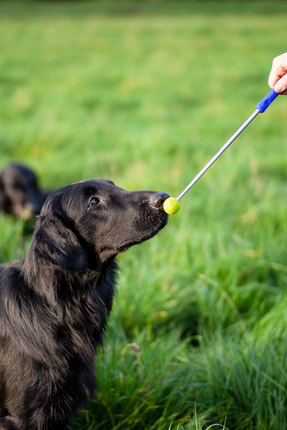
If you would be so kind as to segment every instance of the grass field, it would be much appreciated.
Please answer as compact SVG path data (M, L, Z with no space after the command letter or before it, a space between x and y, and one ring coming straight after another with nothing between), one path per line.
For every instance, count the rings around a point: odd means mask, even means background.
M176 197L205 164L246 119L269 90L267 80L273 57L286 51L286 2L260 1L216 1L132 2L0 2L0 169L11 160L23 161L37 172L42 186L52 189L90 177L108 178L125 189L152 189L166 191ZM182 200L181 212L170 218L168 226L154 239L130 250L119 258L121 270L117 296L104 349L96 359L99 389L87 410L71 423L70 430L163 430L232 429L285 430L287 425L287 312L287 189L287 97L279 97L266 112L258 117L211 169ZM23 235L23 222L0 217L0 262L23 257L31 238Z

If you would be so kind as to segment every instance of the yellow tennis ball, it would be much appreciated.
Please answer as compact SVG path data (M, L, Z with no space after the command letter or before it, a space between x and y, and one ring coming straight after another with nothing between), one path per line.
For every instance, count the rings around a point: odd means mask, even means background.
M164 201L163 208L166 213L171 215L176 213L179 211L180 207L180 201L173 197L169 197Z

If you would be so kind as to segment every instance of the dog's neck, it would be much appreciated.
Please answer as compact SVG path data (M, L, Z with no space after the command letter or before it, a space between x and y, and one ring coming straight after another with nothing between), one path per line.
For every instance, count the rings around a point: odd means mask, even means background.
M25 281L26 289L21 289L20 293L25 300L29 301L32 297L35 306L42 310L44 320L48 319L53 326L55 331L55 340L59 333L67 333L68 338L77 333L77 347L81 354L88 354L92 357L96 350L96 346L102 344L103 340L103 335L107 327L107 320L112 308L115 290L117 263L113 260L108 267L100 271L88 270L84 273L74 273L53 268L46 266L39 266L31 264L31 257L28 250L22 263L21 271ZM73 345L74 341L72 341L68 344L73 350ZM51 354L47 353L51 359L54 350L51 350ZM73 326L76 331L69 330ZM42 326L41 320L37 326ZM72 349L69 354L73 356ZM53 360L57 361L56 355ZM28 332L26 337L29 338Z
M116 278L117 264L115 258L105 263L98 262L93 264L94 268L90 268L83 272L74 272L53 267L50 265L40 264L35 260L35 256L33 252L33 246L30 246L22 262L22 273L27 283L34 291L37 287L37 292L53 302L60 300L63 295L66 301L68 297L76 296L80 297L90 289L94 290L100 294L103 286L109 283L115 286L116 282ZM55 291L57 296L55 298Z

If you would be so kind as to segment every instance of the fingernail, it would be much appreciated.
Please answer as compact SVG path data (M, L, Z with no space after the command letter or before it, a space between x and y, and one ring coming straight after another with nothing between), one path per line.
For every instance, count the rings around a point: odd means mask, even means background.
M279 83L275 85L274 89L277 93L281 93L284 89L282 85L282 84Z

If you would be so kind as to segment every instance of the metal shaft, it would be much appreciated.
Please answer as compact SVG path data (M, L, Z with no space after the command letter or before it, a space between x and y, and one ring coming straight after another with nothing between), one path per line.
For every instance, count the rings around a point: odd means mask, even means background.
M203 175L212 165L222 154L233 142L243 131L252 121L260 112L261 111L257 108L254 112L245 122L233 135L222 147L215 155L205 166L195 177L176 199L180 200L189 190Z

